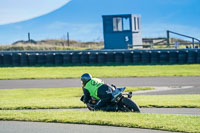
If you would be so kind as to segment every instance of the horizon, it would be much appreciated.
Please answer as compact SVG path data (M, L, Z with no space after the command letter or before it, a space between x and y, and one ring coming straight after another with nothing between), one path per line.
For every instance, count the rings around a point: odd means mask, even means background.
M0 5L4 6L4 9L0 8L1 17L0 24L0 44L10 44L20 40L28 41L28 31L31 35L31 39L38 41L40 40L57 39L66 39L67 35L67 32L69 32L70 40L74 40L83 42L92 41L103 41L103 34L102 15L127 14L140 14L142 18L142 37L145 38L166 37L166 30L170 30L200 39L200 26L199 22L200 20L199 13L200 15L200 10L198 7L200 1L196 0L175 0L177 1L169 0L164 1L160 0L150 0L152 1L144 0L126 0L122 1L108 0L110 1L102 0L95 0L97 1L89 0L59 0L59 2L55 0L49 3L47 0L42 2L38 0L30 2L35 3L28 6L24 1L25 0L20 0L20 2L15 3L16 8L20 4L21 13L25 11L23 9L29 8L30 12L33 12L31 17L29 15L30 13L23 14L19 14L19 9L12 8L8 3L0 2ZM11 21L6 15L12 16L13 15L17 17ZM37 15L35 12L35 8L40 5L37 11ZM42 8L46 6L48 7L45 10ZM4 12L4 17L1 12ZM47 5L43 6L45 2Z

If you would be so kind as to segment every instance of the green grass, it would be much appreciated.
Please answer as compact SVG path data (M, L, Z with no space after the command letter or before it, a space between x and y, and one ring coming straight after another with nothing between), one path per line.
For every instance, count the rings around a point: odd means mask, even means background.
M32 44L28 44L26 45L6 45L0 46L0 50L2 51L6 51L21 50L25 50L27 51L32 50L30 51L37 50L42 50L40 51L49 50L80 50L95 49L103 49L103 46L97 46L81 47L66 46L46 45L38 45Z
M191 132L195 133L200 132L200 116L180 115L157 114L145 114L131 113L109 112L97 112L75 111L0 111L0 120L12 120L27 121L48 122L69 123L86 124L99 125L120 126L124 127L137 128L144 128L162 130L172 131L187 132Z
M95 77L139 77L144 76L142 77L151 76L200 76L200 64L197 64L193 65L135 65L113 66L76 66L54 67L1 67L0 70L0 79L33 79L54 78L80 78L81 74L85 73L86 72L90 73Z
M0 90L0 108L1 110L6 109L45 109L52 108L50 109L61 108L82 108L87 107L80 101L80 97L82 94L82 89L80 88L53 88L51 89L6 89ZM200 108L200 95L196 94L198 95L161 95L157 96L153 95L133 95L133 99L139 106L144 107L181 107L196 108ZM129 87L126 89L130 91L133 90L140 90L145 88L133 88Z
M81 88L51 88L49 89L6 89L0 90L0 109L36 109L41 108L39 109L46 108L81 108L86 107L80 100L80 98L82 94L83 93ZM127 87L128 92L129 91L145 90L149 90L154 88L147 88L131 87Z
M154 90L154 88L148 87L126 87L125 92L129 92L140 91L150 90Z
M58 88L54 89L14 89L10 90L8 89L4 90L0 90L0 109L28 109L47 108L68 108L81 107L85 107L85 105L79 100L81 95L82 95L82 89L80 88Z

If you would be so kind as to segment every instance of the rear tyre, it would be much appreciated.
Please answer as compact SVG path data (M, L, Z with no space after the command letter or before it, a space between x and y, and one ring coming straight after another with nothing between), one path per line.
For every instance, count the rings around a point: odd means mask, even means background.
M135 112L140 112L140 108L139 107L135 102L128 98L124 97L123 97L120 103L121 105L125 105L125 108L129 109L128 110L128 111Z

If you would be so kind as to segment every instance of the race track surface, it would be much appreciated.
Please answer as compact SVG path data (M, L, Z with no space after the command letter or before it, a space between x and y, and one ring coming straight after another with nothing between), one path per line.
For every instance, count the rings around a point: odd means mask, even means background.
M50 123L32 122L28 122L10 121L0 121L0 133L134 133L170 133L166 131L152 130L147 129L131 128L120 127L106 126L86 125L76 124L68 124L54 123Z
M172 89L155 91L149 91L138 93L136 94L151 95L157 95L178 94L200 94L200 77L131 77L127 78L102 78L106 83L110 84L114 84L120 87L124 86L143 87L149 86L147 87L160 87L160 88L164 87L173 88L173 91ZM29 79L25 80L0 80L0 89L6 89L25 88L58 88L77 87L81 87L81 84L80 79Z
M128 128L121 127L99 126L91 125L69 124L51 123L29 122L7 121L0 121L0 133L53 133L57 132L62 133L117 133L125 132L123 133L167 133L167 131L153 130L148 129ZM105 82L110 84L114 84L119 87L123 86L152 87L157 88L154 90L135 92L134 95L166 95L170 94L174 95L181 94L200 94L200 77L133 77L131 78L102 78ZM81 87L80 79L33 79L29 80L0 80L0 89L31 88L58 88L77 87ZM141 108L141 113L156 113L169 114L190 115L200 115L200 109L194 108ZM86 111L88 109L76 109L78 110L82 110Z
M115 84L117 86L173 86L177 87L182 86L200 86L200 77L127 77L123 78L100 78L105 81L105 83L111 84ZM81 87L81 84L80 79L27 79L23 80L0 80L0 89L4 89L21 88L56 88L75 87Z

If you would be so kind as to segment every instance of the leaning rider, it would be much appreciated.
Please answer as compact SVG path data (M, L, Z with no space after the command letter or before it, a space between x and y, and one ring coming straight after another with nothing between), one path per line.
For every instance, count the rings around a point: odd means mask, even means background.
M112 93L113 89L109 85L105 84L104 83L101 79L96 78L92 78L92 77L89 73L85 73L81 76L82 86L83 91L84 95L83 102L87 104L91 98L92 97L93 97L98 100L99 100L97 104L95 105L94 110L111 111L117 111L117 105L112 105L114 106L109 105L110 102L112 98Z

